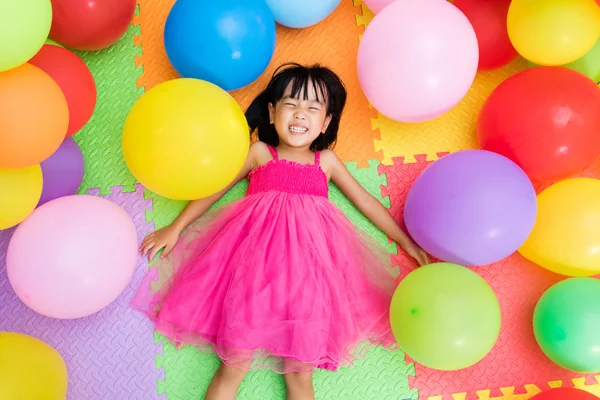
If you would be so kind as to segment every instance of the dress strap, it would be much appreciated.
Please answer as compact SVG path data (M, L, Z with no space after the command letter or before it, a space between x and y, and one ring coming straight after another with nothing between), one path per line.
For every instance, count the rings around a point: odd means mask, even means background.
M273 147L269 145L267 145L268 148L274 160L278 160L278 155L277 150Z
M316 151L315 156L315 163L316 165L320 165L320 151Z

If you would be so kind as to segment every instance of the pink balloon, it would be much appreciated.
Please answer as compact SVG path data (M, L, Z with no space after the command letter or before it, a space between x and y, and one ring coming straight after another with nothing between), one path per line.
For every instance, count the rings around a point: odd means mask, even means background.
M111 201L99 197L72 195L51 201L39 207L15 230L7 251L7 266L8 278L13 289L21 301L36 312L49 317L63 319L80 318L97 312L115 300L127 285L135 270L138 254L138 241L134 223L126 211Z
M391 119L403 122L420 122L432 119L450 110L466 95L476 75L478 64L478 44L474 29L464 14L449 2L437 0L403 0L393 2L378 13L367 27L359 46L357 63L359 80L363 91L370 102L380 113Z
M368 8L375 14L379 13L382 9L391 3L395 1L396 0L363 0L363 1Z

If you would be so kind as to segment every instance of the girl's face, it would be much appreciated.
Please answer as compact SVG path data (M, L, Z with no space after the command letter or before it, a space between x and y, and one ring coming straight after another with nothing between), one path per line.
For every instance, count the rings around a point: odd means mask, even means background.
M321 133L326 131L331 119L327 114L327 105L325 96L317 96L322 92L318 92L311 82L308 86L308 94L305 95L303 90L299 91L295 99L291 97L292 88L292 84L289 84L283 96L275 105L269 103L269 109L271 122L275 127L280 140L291 147L297 148L309 146Z

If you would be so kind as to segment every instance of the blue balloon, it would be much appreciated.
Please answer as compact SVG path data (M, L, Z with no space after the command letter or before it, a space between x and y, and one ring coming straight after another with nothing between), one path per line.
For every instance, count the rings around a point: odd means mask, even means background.
M323 20L333 12L342 0L266 0L274 16L276 22L284 26L292 28L304 28L318 23Z
M264 0L214 0L210 1L192 0L177 0L167 18L164 33L165 48L170 62L180 77L201 79L217 85L227 91L239 89L251 83L261 75L270 63L275 49L276 35L276 26L272 13Z

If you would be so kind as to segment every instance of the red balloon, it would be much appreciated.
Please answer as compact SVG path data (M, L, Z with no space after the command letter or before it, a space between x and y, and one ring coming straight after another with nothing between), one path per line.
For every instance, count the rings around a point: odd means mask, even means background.
M71 137L81 129L90 119L95 109L97 92L93 75L84 61L72 52L61 47L48 44L44 44L40 50L29 62L41 69L53 78L63 91L67 101L69 113L69 124L66 137Z
M477 122L477 137L482 148L502 154L517 163L528 175L532 180L552 182L572 176L582 171L594 162L600 154L600 91L595 82L579 72L563 67L547 67L543 66L524 70L508 78L495 89L484 103Z
M132 20L136 6L136 0L51 0L52 4L53 19L50 34L50 38L67 47L82 50L100 50L113 44L121 38L128 28Z
M518 54L510 41L507 29L507 15L511 0L456 0L452 3L463 12L473 27L477 37L479 48L479 70L490 70L502 67L516 58Z
M534 396L529 400L599 400L598 397L586 391L578 389L572 388L555 388L541 393Z

